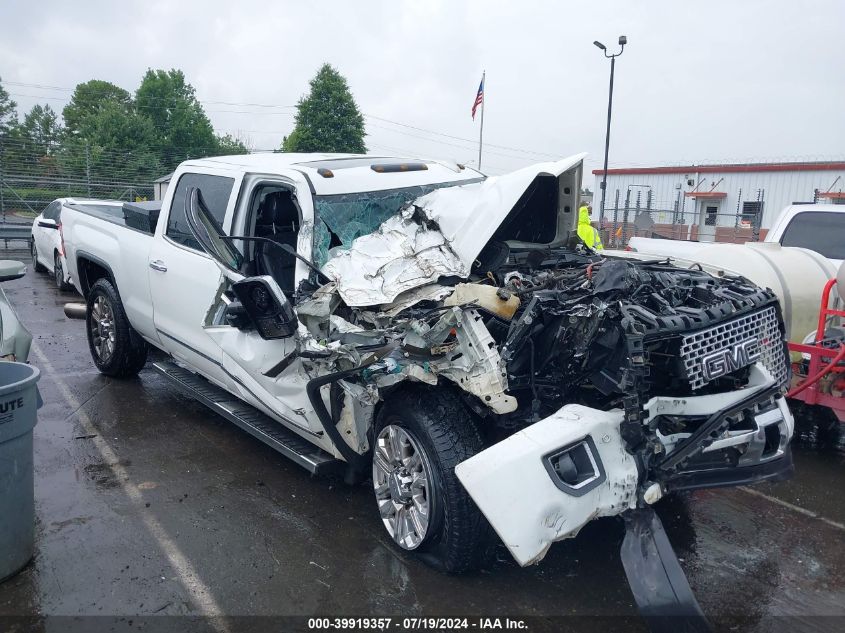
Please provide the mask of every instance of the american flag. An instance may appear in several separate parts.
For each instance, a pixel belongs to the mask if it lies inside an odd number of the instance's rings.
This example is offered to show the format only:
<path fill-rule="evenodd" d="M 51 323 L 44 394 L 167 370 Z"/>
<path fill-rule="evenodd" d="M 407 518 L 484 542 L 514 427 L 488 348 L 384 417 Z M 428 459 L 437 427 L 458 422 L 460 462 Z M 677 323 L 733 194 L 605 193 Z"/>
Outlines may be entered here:
<path fill-rule="evenodd" d="M 472 115 L 472 119 L 474 120 L 477 108 L 483 104 L 484 96 L 484 76 L 482 76 L 478 91 L 471 111 Z"/>

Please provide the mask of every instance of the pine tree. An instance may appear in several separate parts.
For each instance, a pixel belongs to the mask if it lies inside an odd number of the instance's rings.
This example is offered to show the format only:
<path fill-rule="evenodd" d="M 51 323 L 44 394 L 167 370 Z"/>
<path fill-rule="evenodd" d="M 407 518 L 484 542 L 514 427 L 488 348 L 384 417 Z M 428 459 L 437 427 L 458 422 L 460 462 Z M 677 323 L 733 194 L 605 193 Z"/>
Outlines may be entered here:
<path fill-rule="evenodd" d="M 297 106 L 296 122 L 294 130 L 283 139 L 282 150 L 289 152 L 315 152 L 366 153 L 364 141 L 365 132 L 363 116 L 359 110 L 349 89 L 346 79 L 329 64 L 324 64 L 310 82 L 310 94 L 301 98 Z"/>
<path fill-rule="evenodd" d="M 16 109 L 17 103 L 11 99 L 8 92 L 3 87 L 0 83 L 0 135 L 7 134 L 18 122 Z"/>

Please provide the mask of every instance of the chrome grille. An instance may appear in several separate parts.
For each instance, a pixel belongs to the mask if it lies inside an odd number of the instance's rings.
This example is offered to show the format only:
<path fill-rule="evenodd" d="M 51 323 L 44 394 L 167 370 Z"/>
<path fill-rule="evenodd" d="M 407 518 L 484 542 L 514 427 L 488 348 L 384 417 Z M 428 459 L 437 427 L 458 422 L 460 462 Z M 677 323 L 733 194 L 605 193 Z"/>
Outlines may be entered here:
<path fill-rule="evenodd" d="M 759 342 L 760 360 L 778 383 L 783 385 L 787 378 L 787 365 L 783 347 L 783 339 L 778 326 L 777 312 L 773 306 L 754 313 L 682 337 L 680 352 L 687 376 L 693 390 L 701 388 L 708 381 L 704 374 L 702 362 L 705 357 L 721 350 L 729 348 L 751 337 L 757 337 Z"/>

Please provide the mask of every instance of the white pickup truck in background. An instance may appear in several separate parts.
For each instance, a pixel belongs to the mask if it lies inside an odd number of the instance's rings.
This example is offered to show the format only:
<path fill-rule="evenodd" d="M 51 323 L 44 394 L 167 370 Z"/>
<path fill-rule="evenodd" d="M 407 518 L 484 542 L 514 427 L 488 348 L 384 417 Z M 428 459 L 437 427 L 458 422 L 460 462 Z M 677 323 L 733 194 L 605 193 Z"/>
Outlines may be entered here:
<path fill-rule="evenodd" d="M 778 243 L 786 247 L 799 247 L 812 250 L 829 259 L 837 270 L 845 259 L 845 206 L 832 204 L 815 204 L 811 205 L 790 205 L 783 210 L 765 237 L 764 242 Z"/>
<path fill-rule="evenodd" d="M 763 243 L 775 243 L 787 247 L 799 247 L 814 251 L 829 259 L 837 270 L 845 258 L 845 205 L 825 204 L 802 204 L 786 206 L 764 238 Z M 632 237 L 629 241 L 630 248 L 637 252 L 683 258 L 689 258 L 713 242 L 697 242 L 641 237 Z"/>
<path fill-rule="evenodd" d="M 621 555 L 637 602 L 651 611 L 700 613 L 651 505 L 671 491 L 772 481 L 790 475 L 793 420 L 783 397 L 789 373 L 777 297 L 746 280 L 658 263 L 603 256 L 583 246 L 576 233 L 583 154 L 493 178 L 453 163 L 372 156 L 263 154 L 188 161 L 176 170 L 160 209 L 153 203 L 125 205 L 122 216 L 73 207 L 63 215 L 65 247 L 70 275 L 87 302 L 86 324 L 92 357 L 101 372 L 122 379 L 139 373 L 152 346 L 171 358 L 153 366 L 182 390 L 312 472 L 345 472 L 351 481 L 369 477 L 381 521 L 397 548 L 416 552 L 439 569 L 455 573 L 476 565 L 488 545 L 487 520 L 521 565 L 539 562 L 554 541 L 571 537 L 596 517 L 624 515 L 628 529 Z"/>

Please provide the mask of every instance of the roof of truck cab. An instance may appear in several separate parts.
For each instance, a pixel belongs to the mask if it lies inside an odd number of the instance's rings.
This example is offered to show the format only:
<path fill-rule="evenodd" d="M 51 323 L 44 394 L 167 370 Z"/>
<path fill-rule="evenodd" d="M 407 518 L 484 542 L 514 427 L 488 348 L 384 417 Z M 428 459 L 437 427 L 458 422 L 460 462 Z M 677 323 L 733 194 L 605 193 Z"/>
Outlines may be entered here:
<path fill-rule="evenodd" d="M 482 173 L 450 161 L 368 154 L 304 153 L 257 153 L 216 157 L 187 161 L 183 167 L 229 167 L 250 173 L 281 174 L 292 169 L 307 175 L 313 191 L 319 195 L 326 195 L 383 190 L 456 181 L 470 181 L 485 178 Z M 388 166 L 383 171 L 376 171 L 373 166 Z"/>

